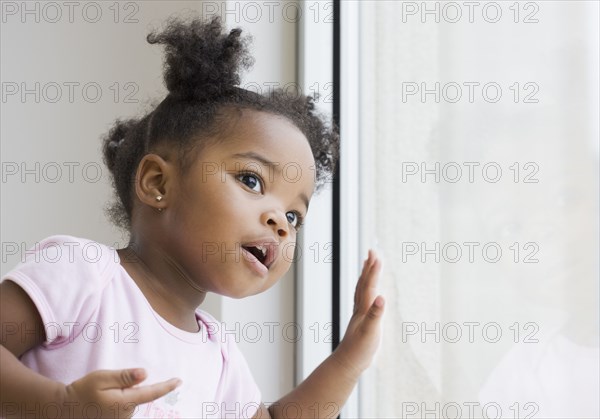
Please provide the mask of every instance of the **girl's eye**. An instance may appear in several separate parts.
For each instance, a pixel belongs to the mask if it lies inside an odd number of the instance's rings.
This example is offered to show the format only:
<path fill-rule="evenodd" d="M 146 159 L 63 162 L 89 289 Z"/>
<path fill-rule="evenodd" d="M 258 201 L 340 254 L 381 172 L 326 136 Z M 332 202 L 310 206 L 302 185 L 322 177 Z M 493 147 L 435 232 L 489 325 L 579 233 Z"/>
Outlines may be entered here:
<path fill-rule="evenodd" d="M 262 184 L 260 178 L 254 174 L 246 173 L 247 174 L 242 174 L 237 176 L 238 180 L 252 190 L 256 192 L 262 193 Z"/>
<path fill-rule="evenodd" d="M 298 213 L 291 211 L 285 214 L 289 223 L 297 230 L 299 229 L 302 224 L 302 218 Z"/>

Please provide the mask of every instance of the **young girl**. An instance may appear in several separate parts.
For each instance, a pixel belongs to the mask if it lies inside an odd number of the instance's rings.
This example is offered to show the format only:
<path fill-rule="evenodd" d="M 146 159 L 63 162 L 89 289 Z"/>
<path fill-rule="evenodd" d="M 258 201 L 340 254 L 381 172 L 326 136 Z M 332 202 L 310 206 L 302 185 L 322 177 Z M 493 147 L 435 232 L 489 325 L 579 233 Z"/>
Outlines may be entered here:
<path fill-rule="evenodd" d="M 292 262 L 283 253 L 294 243 L 314 191 L 332 171 L 338 154 L 338 135 L 317 116 L 312 98 L 276 91 L 264 96 L 239 88 L 239 71 L 252 64 L 239 28 L 225 34 L 219 18 L 206 22 L 172 20 L 163 32 L 148 35 L 148 43 L 166 45 L 165 81 L 169 94 L 153 111 L 139 120 L 117 121 L 104 142 L 104 159 L 112 174 L 118 202 L 111 210 L 112 219 L 131 233 L 128 248 L 116 250 L 89 240 L 66 236 L 48 237 L 27 254 L 26 260 L 5 276 L 0 286 L 1 415 L 5 417 L 297 417 L 336 417 L 360 375 L 369 365 L 379 342 L 384 299 L 375 293 L 380 265 L 378 258 L 370 252 L 356 287 L 354 315 L 337 350 L 294 390 L 266 409 L 247 365 L 233 340 L 216 332 L 215 319 L 198 308 L 209 291 L 237 299 L 265 291 L 287 272 Z M 301 175 L 292 180 L 281 170 L 292 163 Z"/>

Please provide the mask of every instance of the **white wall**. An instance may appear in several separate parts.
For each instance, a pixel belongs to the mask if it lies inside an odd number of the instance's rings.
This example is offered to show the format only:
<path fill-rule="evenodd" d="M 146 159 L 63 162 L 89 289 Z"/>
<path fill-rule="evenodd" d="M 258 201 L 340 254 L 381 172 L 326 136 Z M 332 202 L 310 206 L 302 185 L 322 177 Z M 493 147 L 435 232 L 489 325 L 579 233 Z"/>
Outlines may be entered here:
<path fill-rule="evenodd" d="M 293 1 L 268 6 L 258 1 L 258 9 L 249 9 L 245 3 L 156 1 L 122 2 L 75 2 L 74 6 L 59 2 L 9 2 L 2 2 L 1 51 L 2 96 L 1 125 L 2 176 L 1 207 L 2 274 L 6 272 L 19 261 L 23 251 L 47 236 L 60 233 L 89 238 L 115 246 L 125 246 L 126 240 L 106 219 L 102 208 L 112 199 L 108 173 L 101 160 L 100 140 L 115 119 L 141 115 L 153 101 L 161 100 L 165 93 L 162 83 L 162 49 L 145 43 L 145 35 L 171 14 L 191 9 L 221 14 L 229 26 L 241 26 L 254 37 L 252 50 L 256 60 L 255 68 L 244 78 L 244 83 L 254 82 L 265 88 L 272 82 L 284 83 L 296 81 L 296 26 Z M 293 271 L 268 293 L 242 301 L 235 301 L 210 298 L 206 305 L 208 311 L 230 324 L 233 331 L 238 323 L 241 338 L 245 323 L 255 322 L 262 326 L 263 338 L 256 343 L 241 340 L 240 344 L 266 400 L 271 402 L 293 386 L 294 371 L 293 344 L 285 342 L 278 325 L 273 343 L 269 342 L 264 322 L 278 322 L 281 326 L 294 320 Z M 39 92 L 35 94 L 23 94 L 23 88 Z M 24 175 L 22 169 L 32 170 Z"/>

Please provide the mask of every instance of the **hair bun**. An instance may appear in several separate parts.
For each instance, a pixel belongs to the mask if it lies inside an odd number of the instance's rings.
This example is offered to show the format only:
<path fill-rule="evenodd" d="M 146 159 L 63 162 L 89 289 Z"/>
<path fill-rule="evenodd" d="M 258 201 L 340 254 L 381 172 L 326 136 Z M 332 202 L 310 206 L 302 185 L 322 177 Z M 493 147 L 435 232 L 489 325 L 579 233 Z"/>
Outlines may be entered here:
<path fill-rule="evenodd" d="M 116 138 L 114 139 L 110 139 L 110 140 L 107 145 L 108 147 L 115 148 L 119 147 L 123 142 L 124 140 L 124 138 L 116 139 Z"/>
<path fill-rule="evenodd" d="M 111 128 L 108 134 L 103 138 L 103 154 L 105 163 L 111 172 L 112 172 L 116 164 L 119 149 L 127 136 L 128 136 L 138 121 L 134 119 L 128 120 L 117 120 Z"/>
<path fill-rule="evenodd" d="M 188 22 L 175 18 L 168 19 L 166 28 L 159 32 L 153 32 L 148 35 L 147 40 L 150 44 L 164 44 L 166 52 L 164 68 L 164 80 L 170 95 L 178 99 L 187 100 L 197 100 L 201 101 L 232 92 L 236 86 L 240 84 L 240 69 L 248 69 L 254 63 L 247 50 L 248 38 L 241 38 L 241 28 L 233 29 L 228 34 L 224 33 L 221 19 L 217 16 L 207 22 L 197 17 Z"/>

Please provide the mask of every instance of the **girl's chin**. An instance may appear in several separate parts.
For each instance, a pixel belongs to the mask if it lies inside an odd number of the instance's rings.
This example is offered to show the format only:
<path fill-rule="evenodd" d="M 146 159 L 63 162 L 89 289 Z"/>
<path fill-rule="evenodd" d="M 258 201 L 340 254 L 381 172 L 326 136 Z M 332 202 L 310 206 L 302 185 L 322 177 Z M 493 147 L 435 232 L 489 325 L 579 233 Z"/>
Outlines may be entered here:
<path fill-rule="evenodd" d="M 234 299 L 241 299 L 252 296 L 256 295 L 262 292 L 262 290 L 250 289 L 238 289 L 234 290 L 223 290 L 223 292 L 218 294 L 226 297 Z"/>
<path fill-rule="evenodd" d="M 209 261 L 196 266 L 195 265 L 197 278 L 205 278 L 209 280 L 206 288 L 209 292 L 235 299 L 240 299 L 256 295 L 265 292 L 277 283 L 277 279 L 281 278 L 284 274 L 280 274 L 280 269 L 275 267 L 264 274 L 258 272 L 246 261 L 227 263 L 219 261 L 213 263 L 213 261 Z"/>

